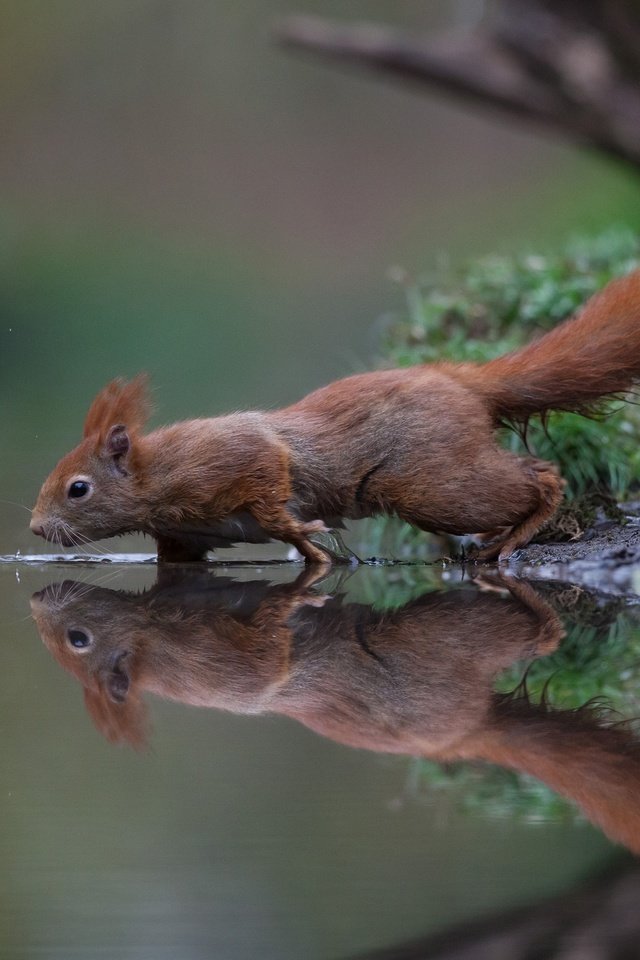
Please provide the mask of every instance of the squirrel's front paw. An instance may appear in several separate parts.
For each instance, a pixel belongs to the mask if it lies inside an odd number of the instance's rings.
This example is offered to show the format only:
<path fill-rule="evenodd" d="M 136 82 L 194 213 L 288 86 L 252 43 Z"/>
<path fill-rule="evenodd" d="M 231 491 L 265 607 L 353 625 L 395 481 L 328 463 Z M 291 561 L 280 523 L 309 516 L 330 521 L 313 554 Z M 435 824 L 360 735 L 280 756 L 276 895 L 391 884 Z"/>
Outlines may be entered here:
<path fill-rule="evenodd" d="M 305 536 L 308 536 L 315 533 L 328 533 L 331 531 L 326 526 L 322 520 L 316 520 L 302 524 L 302 530 Z"/>
<path fill-rule="evenodd" d="M 325 603 L 332 599 L 332 595 L 328 594 L 322 594 L 320 595 L 309 592 L 300 596 L 299 601 L 301 606 L 311 606 L 317 608 L 324 607 Z"/>

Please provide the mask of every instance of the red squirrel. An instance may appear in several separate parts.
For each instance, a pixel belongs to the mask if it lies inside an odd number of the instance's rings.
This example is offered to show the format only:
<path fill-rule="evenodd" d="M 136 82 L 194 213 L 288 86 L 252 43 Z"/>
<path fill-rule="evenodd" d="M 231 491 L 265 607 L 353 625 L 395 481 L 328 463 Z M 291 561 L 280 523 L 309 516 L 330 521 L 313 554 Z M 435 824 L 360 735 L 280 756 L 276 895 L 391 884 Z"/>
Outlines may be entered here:
<path fill-rule="evenodd" d="M 285 541 L 298 549 L 308 563 L 328 563 L 328 554 L 309 538 L 347 520 L 390 513 L 425 531 L 496 538 L 477 553 L 479 559 L 505 559 L 528 542 L 558 508 L 565 485 L 554 464 L 528 456 L 518 456 L 498 445 L 494 430 L 505 423 L 523 425 L 533 416 L 559 409 L 589 414 L 600 399 L 630 390 L 640 378 L 640 270 L 607 284 L 579 313 L 524 348 L 482 364 L 444 362 L 350 376 L 315 391 L 293 405 L 271 412 L 242 412 L 214 418 L 190 420 L 143 433 L 149 409 L 145 377 L 110 382 L 94 400 L 86 416 L 83 441 L 60 461 L 43 485 L 32 515 L 31 530 L 66 547 L 139 530 L 156 539 L 159 560 L 189 561 L 203 559 L 208 549 L 237 542 Z"/>
<path fill-rule="evenodd" d="M 557 614 L 528 583 L 511 578 L 482 578 L 479 585 L 494 588 L 483 592 L 467 587 L 425 593 L 397 609 L 383 610 L 314 593 L 318 578 L 309 568 L 293 583 L 235 582 L 191 569 L 188 576 L 166 576 L 146 593 L 136 594 L 66 581 L 36 593 L 31 602 L 34 621 L 50 653 L 82 683 L 86 707 L 99 730 L 112 741 L 141 746 L 146 738 L 146 693 L 189 704 L 247 714 L 280 714 L 340 743 L 369 750 L 426 757 L 436 761 L 483 760 L 533 775 L 576 803 L 605 833 L 640 854 L 640 742 L 624 724 L 608 725 L 593 707 L 567 711 L 532 702 L 522 692 L 509 695 L 494 692 L 495 677 L 516 662 L 552 653 L 565 633 Z"/>

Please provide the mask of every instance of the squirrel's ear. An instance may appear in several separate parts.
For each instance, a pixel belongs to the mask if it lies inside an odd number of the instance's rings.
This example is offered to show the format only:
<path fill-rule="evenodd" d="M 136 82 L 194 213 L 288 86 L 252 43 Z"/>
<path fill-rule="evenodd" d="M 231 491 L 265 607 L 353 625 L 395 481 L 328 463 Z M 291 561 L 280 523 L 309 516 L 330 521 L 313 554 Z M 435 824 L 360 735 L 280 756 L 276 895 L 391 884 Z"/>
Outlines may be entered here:
<path fill-rule="evenodd" d="M 148 383 L 146 375 L 143 374 L 128 382 L 118 379 L 111 381 L 95 398 L 87 414 L 84 425 L 84 438 L 95 437 L 100 445 L 108 449 L 112 438 L 120 435 L 120 443 L 130 443 L 129 437 L 142 431 L 150 412 L 150 405 L 148 395 Z M 127 452 L 127 450 L 113 451 L 122 454 Z"/>
<path fill-rule="evenodd" d="M 120 704 L 126 701 L 131 683 L 130 673 L 126 666 L 127 654 L 125 653 L 118 656 L 112 666 L 107 676 L 105 685 L 108 696 L 112 702 Z"/>
<path fill-rule="evenodd" d="M 124 473 L 123 462 L 125 461 L 131 447 L 131 440 L 125 424 L 116 424 L 109 428 L 104 443 L 103 451 L 106 456 L 113 459 L 116 466 Z"/>
<path fill-rule="evenodd" d="M 114 743 L 127 743 L 136 748 L 144 747 L 146 740 L 146 712 L 144 702 L 136 696 L 126 697 L 121 701 L 113 700 L 111 694 L 104 689 L 84 688 L 84 694 L 85 706 L 97 729 L 105 738 Z"/>

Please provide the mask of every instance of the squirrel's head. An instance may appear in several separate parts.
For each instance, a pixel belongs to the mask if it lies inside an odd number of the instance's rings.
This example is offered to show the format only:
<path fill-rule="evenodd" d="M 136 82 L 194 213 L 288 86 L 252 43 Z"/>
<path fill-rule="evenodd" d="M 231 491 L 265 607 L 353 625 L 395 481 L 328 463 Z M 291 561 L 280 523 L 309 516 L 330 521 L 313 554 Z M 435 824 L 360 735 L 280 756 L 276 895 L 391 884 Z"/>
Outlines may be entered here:
<path fill-rule="evenodd" d="M 142 467 L 140 435 L 149 413 L 146 376 L 140 376 L 129 382 L 118 379 L 111 382 L 95 398 L 85 419 L 83 441 L 59 462 L 42 486 L 29 524 L 34 533 L 63 546 L 78 546 L 87 542 L 127 532 L 135 527 L 139 509 L 139 486 Z"/>

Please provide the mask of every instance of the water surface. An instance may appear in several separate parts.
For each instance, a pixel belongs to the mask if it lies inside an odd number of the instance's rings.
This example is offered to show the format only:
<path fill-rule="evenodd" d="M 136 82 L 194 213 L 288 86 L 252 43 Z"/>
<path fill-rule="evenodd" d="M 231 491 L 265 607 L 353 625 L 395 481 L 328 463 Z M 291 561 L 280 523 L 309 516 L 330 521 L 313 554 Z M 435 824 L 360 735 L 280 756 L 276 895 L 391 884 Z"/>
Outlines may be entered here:
<path fill-rule="evenodd" d="M 20 564 L 0 565 L 2 689 L 3 922 L 0 929 L 0 955 L 9 958 L 113 957 L 146 958 L 349 957 L 436 933 L 458 924 L 560 894 L 609 864 L 622 847 L 637 849 L 635 804 L 640 766 L 632 734 L 608 727 L 604 716 L 574 709 L 599 692 L 631 715 L 636 699 L 639 632 L 634 606 L 594 600 L 589 624 L 566 589 L 487 576 L 474 582 L 427 567 L 366 568 L 315 582 L 295 564 L 177 570 L 156 580 L 155 566 Z M 510 695 L 528 668 L 529 692 Z M 553 709 L 540 705 L 540 690 L 546 681 Z"/>

